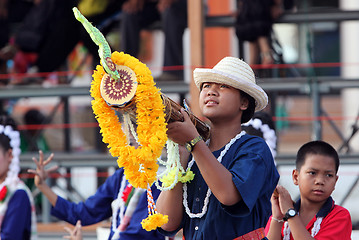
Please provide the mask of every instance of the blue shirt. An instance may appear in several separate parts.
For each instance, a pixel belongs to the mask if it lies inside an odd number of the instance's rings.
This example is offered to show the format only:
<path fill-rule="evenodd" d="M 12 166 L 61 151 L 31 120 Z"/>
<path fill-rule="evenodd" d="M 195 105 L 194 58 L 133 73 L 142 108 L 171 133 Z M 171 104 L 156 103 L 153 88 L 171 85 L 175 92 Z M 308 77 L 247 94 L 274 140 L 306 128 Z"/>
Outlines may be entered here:
<path fill-rule="evenodd" d="M 279 175 L 274 164 L 272 155 L 267 145 L 262 138 L 245 134 L 233 144 L 222 159 L 222 163 L 232 174 L 232 179 L 243 200 L 232 206 L 225 206 L 220 203 L 212 193 L 210 197 L 207 213 L 201 218 L 191 218 L 184 212 L 182 224 L 184 235 L 186 240 L 201 239 L 211 239 L 231 240 L 257 229 L 265 226 L 270 215 L 271 211 L 271 207 L 270 198 L 276 186 L 279 179 Z M 194 163 L 191 169 L 195 174 L 194 180 L 187 185 L 188 189 L 188 206 L 192 213 L 198 213 L 202 211 L 208 187 L 200 173 L 198 166 Z M 217 159 L 224 148 L 212 153 Z M 175 232 L 166 232 L 161 229 L 159 230 L 166 235 L 173 235 Z"/>
<path fill-rule="evenodd" d="M 1 240 L 15 240 L 13 239 L 29 240 L 31 235 L 31 206 L 30 201 L 27 194 L 25 190 L 20 189 L 15 192 L 11 198 L 8 203 L 8 207 L 3 220 L 1 228 Z"/>
<path fill-rule="evenodd" d="M 94 224 L 109 218 L 112 216 L 112 210 L 111 205 L 112 201 L 116 199 L 118 195 L 123 175 L 123 169 L 118 169 L 115 173 L 106 180 L 104 184 L 100 186 L 94 195 L 88 198 L 85 202 L 73 203 L 59 197 L 56 203 L 56 206 L 51 209 L 51 214 L 60 219 L 75 225 L 77 220 L 81 220 L 83 226 Z M 125 231 L 120 233 L 120 240 L 133 239 L 154 239 L 152 240 L 165 239 L 162 235 L 155 231 L 148 232 L 142 228 L 141 221 L 148 216 L 147 205 L 147 198 L 145 191 L 140 197 L 139 202 L 128 226 Z M 152 185 L 152 192 L 154 199 L 157 199 L 160 191 Z M 114 233 L 111 225 L 111 232 L 109 238 L 110 239 Z M 117 225 L 120 225 L 120 219 L 117 219 Z"/>

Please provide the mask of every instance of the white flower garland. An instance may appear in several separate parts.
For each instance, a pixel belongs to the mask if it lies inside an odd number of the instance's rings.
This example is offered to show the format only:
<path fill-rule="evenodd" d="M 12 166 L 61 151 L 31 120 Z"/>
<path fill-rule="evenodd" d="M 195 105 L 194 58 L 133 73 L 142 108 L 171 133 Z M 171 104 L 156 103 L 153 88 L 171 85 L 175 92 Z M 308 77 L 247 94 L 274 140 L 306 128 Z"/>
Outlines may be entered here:
<path fill-rule="evenodd" d="M 200 218 L 204 216 L 207 211 L 209 200 L 211 193 L 211 191 L 209 187 L 205 198 L 203 207 L 201 212 L 199 213 L 191 213 L 191 212 L 188 206 L 188 202 L 187 197 L 188 199 L 187 187 L 187 183 L 183 183 L 183 203 L 186 212 L 190 218 Z M 221 163 L 222 159 L 229 149 L 233 144 L 235 142 L 239 139 L 244 135 L 247 133 L 243 130 L 242 132 L 238 134 L 227 143 L 225 147 L 221 152 L 218 158 L 217 157 L 217 161 Z M 192 167 L 195 161 L 194 157 L 189 163 L 187 169 L 188 170 Z"/>
<path fill-rule="evenodd" d="M 164 161 L 160 158 L 158 159 L 159 163 L 165 166 L 166 168 L 162 173 L 158 174 L 157 180 L 155 183 L 157 188 L 162 191 L 166 191 L 172 189 L 178 182 L 178 178 L 179 172 L 185 173 L 185 172 L 180 162 L 179 149 L 178 144 L 169 139 L 168 139 L 166 143 L 167 149 L 167 161 Z M 174 168 L 175 170 L 175 178 L 171 185 L 167 187 L 164 187 L 160 186 L 159 181 L 162 177 L 168 175 Z"/>
<path fill-rule="evenodd" d="M 263 123 L 260 119 L 256 118 L 252 119 L 248 122 L 244 124 L 241 125 L 244 126 L 252 126 L 254 129 L 259 130 L 263 133 L 263 138 L 269 147 L 273 157 L 274 159 L 276 156 L 277 151 L 276 153 L 277 138 L 274 130 L 270 128 L 268 124 L 263 124 Z"/>

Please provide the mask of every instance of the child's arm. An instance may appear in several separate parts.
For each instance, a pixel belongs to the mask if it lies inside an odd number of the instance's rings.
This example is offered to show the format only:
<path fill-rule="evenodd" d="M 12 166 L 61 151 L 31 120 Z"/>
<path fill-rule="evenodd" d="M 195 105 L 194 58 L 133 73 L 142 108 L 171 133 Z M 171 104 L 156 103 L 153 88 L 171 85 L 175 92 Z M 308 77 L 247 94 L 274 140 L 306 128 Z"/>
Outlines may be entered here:
<path fill-rule="evenodd" d="M 183 199 L 182 192 L 182 183 L 178 182 L 174 188 L 170 190 L 161 192 L 161 193 L 158 198 L 156 204 L 158 212 L 162 214 L 167 215 L 169 220 L 167 224 L 163 225 L 162 226 L 161 228 L 166 231 L 170 232 L 174 231 L 178 229 L 181 223 L 184 209 L 183 207 L 182 200 Z"/>
<path fill-rule="evenodd" d="M 50 172 L 57 170 L 58 166 L 54 166 L 46 170 L 45 171 L 45 166 L 49 164 L 52 161 L 54 154 L 51 154 L 44 162 L 44 156 L 42 151 L 39 151 L 39 160 L 37 160 L 34 156 L 33 159 L 37 167 L 36 170 L 32 169 L 28 169 L 28 172 L 31 173 L 35 174 L 34 180 L 35 184 L 38 188 L 46 197 L 48 199 L 52 206 L 55 206 L 58 197 L 47 184 L 46 180 Z"/>
<path fill-rule="evenodd" d="M 233 181 L 233 177 L 231 172 L 222 165 L 214 156 L 204 141 L 200 141 L 193 150 L 192 154 L 196 161 L 197 166 L 200 170 L 201 174 L 208 186 L 211 190 L 220 203 L 227 206 L 231 206 L 239 202 L 242 198 L 238 190 Z"/>
<path fill-rule="evenodd" d="M 272 218 L 271 218 L 269 230 L 267 234 L 267 238 L 270 240 L 281 240 L 281 232 L 283 225 L 284 221 L 282 220 L 284 216 L 281 211 L 279 205 L 279 195 L 277 189 L 275 189 L 274 193 L 273 193 L 271 198 L 272 212 Z"/>

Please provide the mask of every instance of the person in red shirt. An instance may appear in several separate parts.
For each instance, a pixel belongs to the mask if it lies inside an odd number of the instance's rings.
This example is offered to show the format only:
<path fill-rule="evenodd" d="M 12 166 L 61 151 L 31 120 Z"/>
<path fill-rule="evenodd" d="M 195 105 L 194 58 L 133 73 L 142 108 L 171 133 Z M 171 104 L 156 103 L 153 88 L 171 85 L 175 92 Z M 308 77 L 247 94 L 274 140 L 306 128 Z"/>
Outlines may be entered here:
<path fill-rule="evenodd" d="M 271 197 L 272 209 L 272 216 L 269 220 L 265 229 L 268 240 L 284 239 L 282 240 L 299 239 L 324 239 L 322 240 L 339 239 L 344 240 L 351 239 L 352 225 L 350 213 L 347 209 L 335 204 L 331 196 L 336 184 L 338 178 L 337 174 L 339 166 L 339 158 L 335 149 L 329 144 L 323 141 L 312 141 L 303 145 L 297 153 L 296 166 L 292 173 L 292 178 L 295 185 L 299 186 L 300 198 L 296 203 L 293 202 L 289 193 L 283 186 L 278 186 Z"/>

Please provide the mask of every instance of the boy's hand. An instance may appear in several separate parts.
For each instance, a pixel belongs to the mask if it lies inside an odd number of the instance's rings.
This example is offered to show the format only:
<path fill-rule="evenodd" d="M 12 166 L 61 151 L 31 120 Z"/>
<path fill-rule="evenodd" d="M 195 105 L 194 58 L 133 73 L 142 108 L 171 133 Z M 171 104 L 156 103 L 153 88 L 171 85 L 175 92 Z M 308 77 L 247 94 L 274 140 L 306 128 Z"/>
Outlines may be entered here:
<path fill-rule="evenodd" d="M 190 141 L 199 135 L 199 134 L 186 111 L 182 108 L 180 109 L 182 116 L 183 114 L 184 121 L 182 122 L 177 121 L 175 122 L 169 123 L 167 126 L 167 132 L 168 138 L 169 138 L 173 141 L 181 145 L 184 145 L 185 143 Z"/>
<path fill-rule="evenodd" d="M 83 239 L 82 234 L 81 227 L 82 229 L 81 222 L 82 221 L 78 220 L 75 226 L 72 230 L 70 228 L 66 227 L 64 228 L 66 232 L 67 231 L 69 235 L 64 236 L 65 239 L 77 240 L 81 240 Z"/>
<path fill-rule="evenodd" d="M 288 191 L 282 186 L 277 186 L 277 189 L 276 187 L 279 197 L 279 204 L 281 212 L 283 215 L 284 216 L 286 212 L 287 212 L 289 208 L 293 208 L 293 200 L 292 200 L 290 195 Z"/>
<path fill-rule="evenodd" d="M 285 214 L 282 214 L 279 203 L 279 194 L 277 188 L 276 188 L 273 193 L 271 198 L 272 212 L 272 216 L 277 219 L 283 219 L 284 215 Z"/>
<path fill-rule="evenodd" d="M 58 166 L 53 166 L 50 168 L 46 170 L 45 171 L 45 166 L 49 164 L 52 160 L 54 155 L 53 152 L 44 162 L 44 155 L 42 151 L 40 149 L 39 154 L 39 160 L 37 161 L 38 160 L 34 157 L 33 156 L 33 161 L 34 161 L 37 167 L 35 171 L 35 169 L 28 169 L 28 172 L 31 173 L 35 174 L 34 181 L 36 186 L 38 187 L 42 185 L 47 183 L 45 182 L 50 172 L 57 170 Z"/>

